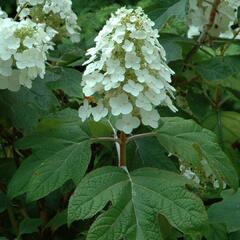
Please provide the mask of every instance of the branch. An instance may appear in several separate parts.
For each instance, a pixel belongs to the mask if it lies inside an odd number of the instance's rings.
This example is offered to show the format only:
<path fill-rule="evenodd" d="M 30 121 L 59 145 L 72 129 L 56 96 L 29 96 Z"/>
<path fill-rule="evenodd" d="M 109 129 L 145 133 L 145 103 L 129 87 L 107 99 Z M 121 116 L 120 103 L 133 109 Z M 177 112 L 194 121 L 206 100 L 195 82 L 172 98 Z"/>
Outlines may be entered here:
<path fill-rule="evenodd" d="M 196 44 L 192 49 L 187 55 L 185 59 L 186 64 L 187 63 L 191 61 L 193 56 L 195 55 L 201 46 L 206 40 L 208 36 L 208 32 L 210 31 L 214 24 L 217 12 L 217 10 L 221 2 L 221 0 L 215 0 L 212 6 L 212 7 L 209 18 L 208 24 L 205 25 L 203 31 L 199 37 Z"/>
<path fill-rule="evenodd" d="M 118 142 L 119 144 L 120 140 L 112 137 L 98 137 L 96 138 L 91 138 L 90 140 L 94 142 L 97 142 L 99 141 L 110 142 L 108 141 L 113 142 Z"/>
<path fill-rule="evenodd" d="M 225 52 L 228 50 L 231 45 L 233 40 L 234 40 L 238 37 L 240 33 L 240 28 L 234 35 L 232 39 L 230 40 L 232 40 L 230 43 L 230 41 L 225 45 L 224 46 L 221 53 L 221 56 L 224 56 Z"/>
<path fill-rule="evenodd" d="M 119 166 L 122 167 L 126 167 L 127 165 L 126 153 L 127 149 L 127 137 L 125 133 L 123 132 L 121 132 L 120 135 L 120 159 Z"/>
<path fill-rule="evenodd" d="M 9 204 L 8 208 L 7 209 L 8 214 L 9 218 L 11 224 L 15 235 L 18 236 L 18 223 L 17 221 L 11 205 Z"/>
<path fill-rule="evenodd" d="M 127 139 L 127 143 L 128 143 L 135 140 L 140 138 L 151 137 L 156 136 L 156 132 L 149 132 L 151 133 L 146 133 L 134 135 L 130 137 Z"/>
<path fill-rule="evenodd" d="M 25 3 L 20 9 L 15 16 L 13 20 L 16 21 L 18 18 L 20 14 L 23 10 L 23 9 L 27 7 L 28 3 Z"/>

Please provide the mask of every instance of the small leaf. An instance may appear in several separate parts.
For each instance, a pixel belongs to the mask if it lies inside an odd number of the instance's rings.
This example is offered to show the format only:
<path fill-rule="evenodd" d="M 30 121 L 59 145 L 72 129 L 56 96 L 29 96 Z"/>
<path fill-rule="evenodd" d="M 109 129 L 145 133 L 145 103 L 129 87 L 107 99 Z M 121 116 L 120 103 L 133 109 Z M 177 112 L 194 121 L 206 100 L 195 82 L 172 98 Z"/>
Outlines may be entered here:
<path fill-rule="evenodd" d="M 65 210 L 55 215 L 48 223 L 46 227 L 52 228 L 50 229 L 54 232 L 59 228 L 64 225 L 67 224 L 67 210 Z"/>
<path fill-rule="evenodd" d="M 20 224 L 19 231 L 19 236 L 23 235 L 24 234 L 29 234 L 34 233 L 39 231 L 39 229 L 37 229 L 41 226 L 42 222 L 41 219 L 38 218 L 34 219 L 26 218 L 28 219 L 24 219 Z"/>
<path fill-rule="evenodd" d="M 158 214 L 163 215 L 171 225 L 186 233 L 198 232 L 205 223 L 207 218 L 204 207 L 200 200 L 193 194 L 186 190 L 185 185 L 188 180 L 174 173 L 159 170 L 151 168 L 145 168 L 134 171 L 130 174 L 122 169 L 114 167 L 106 167 L 94 171 L 85 177 L 80 183 L 70 201 L 68 211 L 68 218 L 69 224 L 75 220 L 90 218 L 104 208 L 109 201 L 113 204 L 111 208 L 99 216 L 95 222 L 91 227 L 86 240 L 108 240 L 117 240 L 128 236 L 128 239 L 163 239 L 159 224 L 156 218 Z"/>
<path fill-rule="evenodd" d="M 184 19 L 186 16 L 187 2 L 189 1 L 185 0 L 172 0 L 174 1 L 161 0 L 158 4 L 154 5 L 154 10 L 149 12 L 150 17 L 154 20 L 156 24 L 156 28 L 157 28 L 161 29 L 171 17 L 176 17 L 179 19 Z"/>

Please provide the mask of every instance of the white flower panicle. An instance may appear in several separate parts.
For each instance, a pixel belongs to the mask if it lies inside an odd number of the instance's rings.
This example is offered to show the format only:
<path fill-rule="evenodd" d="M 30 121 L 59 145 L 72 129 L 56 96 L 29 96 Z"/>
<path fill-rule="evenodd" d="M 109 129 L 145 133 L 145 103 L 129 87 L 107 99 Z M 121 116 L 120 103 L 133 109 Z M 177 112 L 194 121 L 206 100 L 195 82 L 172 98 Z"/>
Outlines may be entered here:
<path fill-rule="evenodd" d="M 56 33 L 53 29 L 47 27 L 43 24 L 38 24 L 33 22 L 29 19 L 23 20 L 21 22 L 17 22 L 10 18 L 0 19 L 0 89 L 8 89 L 12 91 L 18 91 L 21 85 L 31 88 L 32 82 L 37 76 L 44 77 L 45 71 L 45 67 L 46 55 L 48 51 L 53 49 L 53 44 L 51 41 Z"/>
<path fill-rule="evenodd" d="M 84 105 L 79 108 L 79 116 L 83 121 L 92 115 L 95 120 L 99 120 L 108 115 L 113 115 L 117 120 L 115 125 L 117 129 L 129 134 L 142 123 L 153 128 L 157 128 L 160 117 L 155 107 L 161 105 L 167 106 L 173 111 L 177 110 L 174 106 L 171 99 L 175 90 L 171 85 L 171 76 L 175 73 L 166 65 L 165 51 L 158 41 L 158 31 L 153 29 L 154 23 L 144 13 L 141 8 L 133 9 L 120 8 L 116 13 L 112 15 L 98 35 L 95 40 L 96 46 L 88 50 L 89 60 L 85 62 L 87 66 L 83 76 L 82 84 L 85 97 L 94 96 L 100 99 L 96 107 L 91 107 L 86 99 Z"/>
<path fill-rule="evenodd" d="M 214 174 L 208 163 L 205 159 L 203 159 L 199 168 L 195 168 L 185 163 L 181 160 L 179 160 L 180 164 L 180 171 L 182 175 L 188 179 L 192 180 L 194 182 L 204 188 L 206 188 L 209 186 L 210 186 L 215 189 L 219 189 L 220 188 L 224 189 L 226 188 L 226 184 L 222 179 L 220 182 Z"/>
<path fill-rule="evenodd" d="M 210 29 L 209 34 L 214 37 L 230 38 L 234 38 L 234 31 L 232 27 L 237 21 L 237 11 L 240 6 L 240 0 L 222 0 L 217 9 L 213 27 Z M 200 35 L 200 33 L 204 31 L 204 28 L 209 22 L 212 8 L 215 0 L 201 1 L 203 0 L 189 0 L 189 7 L 188 22 L 189 26 L 188 37 L 191 38 Z"/>
<path fill-rule="evenodd" d="M 72 7 L 72 0 L 19 0 L 18 5 L 18 10 L 20 13 L 20 17 L 23 18 L 30 16 L 34 22 L 45 23 L 53 28 L 62 36 L 66 36 L 70 38 L 72 42 L 76 43 L 80 41 L 80 28 L 77 23 L 77 15 L 73 12 Z"/>

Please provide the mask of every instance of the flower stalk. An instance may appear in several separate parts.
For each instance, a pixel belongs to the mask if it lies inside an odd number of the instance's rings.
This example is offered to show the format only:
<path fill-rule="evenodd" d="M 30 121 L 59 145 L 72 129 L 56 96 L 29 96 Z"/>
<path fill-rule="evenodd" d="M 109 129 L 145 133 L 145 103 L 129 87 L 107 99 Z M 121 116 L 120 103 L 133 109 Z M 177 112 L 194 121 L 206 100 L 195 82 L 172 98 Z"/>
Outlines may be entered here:
<path fill-rule="evenodd" d="M 126 157 L 127 153 L 126 155 L 127 145 L 127 137 L 125 133 L 123 132 L 121 132 L 120 135 L 120 157 L 119 166 L 122 167 L 126 167 Z"/>

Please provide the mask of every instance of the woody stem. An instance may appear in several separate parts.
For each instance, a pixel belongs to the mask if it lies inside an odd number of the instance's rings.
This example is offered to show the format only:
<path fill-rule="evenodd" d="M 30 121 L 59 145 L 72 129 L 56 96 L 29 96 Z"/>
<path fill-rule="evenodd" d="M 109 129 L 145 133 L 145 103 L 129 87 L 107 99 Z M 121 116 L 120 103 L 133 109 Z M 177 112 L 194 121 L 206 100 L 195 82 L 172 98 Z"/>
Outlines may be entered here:
<path fill-rule="evenodd" d="M 121 132 L 120 135 L 120 159 L 119 166 L 122 167 L 126 167 L 126 154 L 127 138 L 126 134 L 123 132 Z"/>

